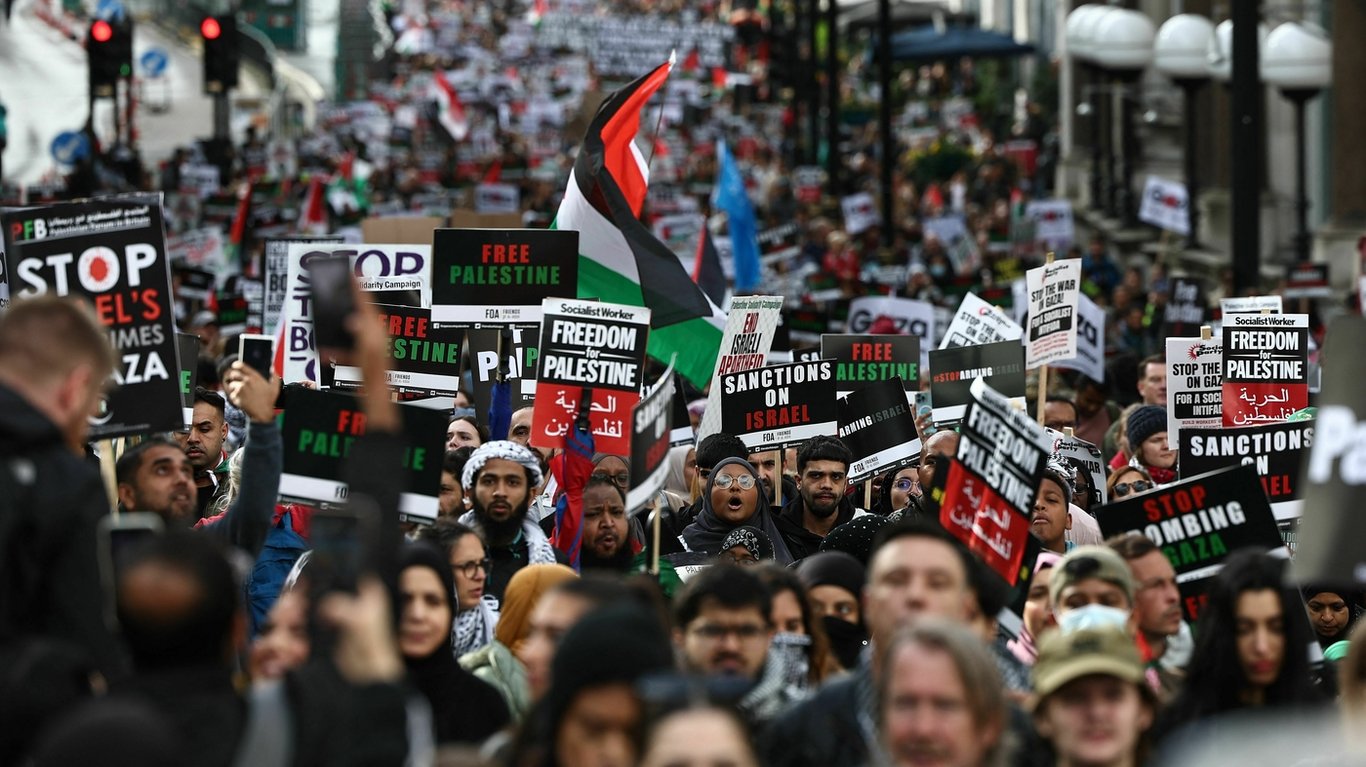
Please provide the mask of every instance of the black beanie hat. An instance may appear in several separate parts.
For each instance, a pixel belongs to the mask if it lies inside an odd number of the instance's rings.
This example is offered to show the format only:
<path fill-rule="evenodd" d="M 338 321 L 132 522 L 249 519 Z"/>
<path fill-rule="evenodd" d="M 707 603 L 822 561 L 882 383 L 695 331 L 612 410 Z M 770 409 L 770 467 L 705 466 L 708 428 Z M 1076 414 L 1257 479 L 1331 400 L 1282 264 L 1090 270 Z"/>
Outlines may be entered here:
<path fill-rule="evenodd" d="M 553 734 L 577 694 L 587 688 L 613 683 L 625 683 L 633 686 L 642 678 L 652 673 L 671 669 L 674 662 L 670 640 L 660 622 L 642 608 L 631 605 L 606 607 L 590 612 L 566 632 L 556 650 L 551 669 L 551 683 L 545 699 L 547 722 Z"/>
<path fill-rule="evenodd" d="M 1154 434 L 1167 431 L 1167 417 L 1165 408 L 1157 405 L 1143 405 L 1131 412 L 1126 422 L 1126 432 L 1131 452 L 1137 454 L 1141 444 Z"/>
<path fill-rule="evenodd" d="M 850 555 L 865 567 L 870 556 L 874 538 L 882 527 L 893 523 L 888 517 L 875 514 L 863 514 L 855 517 L 849 521 L 833 528 L 819 547 L 822 552 L 843 552 Z"/>
<path fill-rule="evenodd" d="M 1064 494 L 1066 503 L 1071 504 L 1075 489 L 1073 484 L 1075 473 L 1071 466 L 1055 455 L 1048 460 L 1042 474 L 1042 479 L 1051 480 L 1057 484 Z"/>
<path fill-rule="evenodd" d="M 808 590 L 814 587 L 824 585 L 833 585 L 845 589 L 857 599 L 861 598 L 862 590 L 866 580 L 865 566 L 850 554 L 840 551 L 825 551 L 803 559 L 796 567 L 797 575 Z"/>

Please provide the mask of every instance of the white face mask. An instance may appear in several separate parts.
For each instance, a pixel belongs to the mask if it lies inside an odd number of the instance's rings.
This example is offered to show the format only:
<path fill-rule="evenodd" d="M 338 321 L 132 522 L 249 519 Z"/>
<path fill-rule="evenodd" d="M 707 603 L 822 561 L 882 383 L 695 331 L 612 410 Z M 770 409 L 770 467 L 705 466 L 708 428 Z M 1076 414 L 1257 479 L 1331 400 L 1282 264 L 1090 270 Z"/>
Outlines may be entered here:
<path fill-rule="evenodd" d="M 1115 628 L 1126 631 L 1130 615 L 1129 611 L 1099 604 L 1089 604 L 1061 613 L 1058 617 L 1058 626 L 1065 634 L 1085 629 L 1098 629 Z"/>

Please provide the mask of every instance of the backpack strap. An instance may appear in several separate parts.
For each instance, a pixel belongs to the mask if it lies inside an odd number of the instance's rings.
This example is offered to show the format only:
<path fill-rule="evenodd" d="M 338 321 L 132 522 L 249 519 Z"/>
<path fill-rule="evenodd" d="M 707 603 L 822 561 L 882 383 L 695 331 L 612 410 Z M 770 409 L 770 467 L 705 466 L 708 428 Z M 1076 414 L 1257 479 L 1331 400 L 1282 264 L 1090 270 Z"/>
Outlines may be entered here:
<path fill-rule="evenodd" d="M 287 767 L 293 763 L 294 733 L 293 718 L 283 681 L 275 680 L 268 683 L 253 685 L 247 697 L 248 709 L 247 723 L 233 762 L 233 767 Z"/>

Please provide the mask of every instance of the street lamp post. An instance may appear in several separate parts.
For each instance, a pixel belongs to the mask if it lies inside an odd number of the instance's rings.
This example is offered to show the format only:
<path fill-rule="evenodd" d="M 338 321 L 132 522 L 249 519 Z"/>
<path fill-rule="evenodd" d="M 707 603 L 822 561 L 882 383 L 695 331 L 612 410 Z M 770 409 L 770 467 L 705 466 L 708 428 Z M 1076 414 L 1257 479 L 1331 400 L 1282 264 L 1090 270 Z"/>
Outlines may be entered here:
<path fill-rule="evenodd" d="M 1110 71 L 1121 88 L 1121 176 L 1116 202 L 1120 219 L 1126 228 L 1136 225 L 1137 206 L 1133 188 L 1133 170 L 1135 161 L 1136 143 L 1133 124 L 1133 105 L 1138 95 L 1132 93 L 1144 70 L 1152 60 L 1155 31 L 1152 21 L 1142 12 L 1123 8 L 1112 8 L 1096 25 L 1093 57 L 1100 65 Z"/>
<path fill-rule="evenodd" d="M 1188 231 L 1186 241 L 1187 247 L 1193 249 L 1199 247 L 1199 190 L 1195 114 L 1195 100 L 1198 92 L 1209 79 L 1208 51 L 1215 36 L 1213 24 L 1207 18 L 1194 14 L 1179 14 L 1168 19 L 1158 31 L 1154 44 L 1154 64 L 1157 70 L 1171 79 L 1183 90 L 1185 147 L 1184 160 L 1187 197 Z"/>
<path fill-rule="evenodd" d="M 1294 104 L 1296 123 L 1296 212 L 1295 255 L 1297 263 L 1310 261 L 1310 236 L 1307 223 L 1309 205 L 1306 184 L 1306 138 L 1305 117 L 1306 103 L 1331 83 L 1332 45 L 1323 30 L 1311 25 L 1297 22 L 1287 22 L 1279 26 L 1269 34 L 1262 50 L 1261 65 L 1264 79 L 1279 89 L 1284 97 Z"/>
<path fill-rule="evenodd" d="M 1078 114 L 1090 118 L 1091 168 L 1089 176 L 1090 205 L 1092 210 L 1112 210 L 1114 200 L 1107 194 L 1110 190 L 1105 178 L 1114 176 L 1110 137 L 1104 116 L 1107 111 L 1104 107 L 1104 72 L 1094 61 L 1094 33 L 1097 22 L 1110 11 L 1110 7 L 1099 5 L 1084 5 L 1072 11 L 1067 20 L 1065 31 L 1069 50 L 1088 76 L 1089 84 L 1084 91 L 1087 103 L 1079 107 Z"/>

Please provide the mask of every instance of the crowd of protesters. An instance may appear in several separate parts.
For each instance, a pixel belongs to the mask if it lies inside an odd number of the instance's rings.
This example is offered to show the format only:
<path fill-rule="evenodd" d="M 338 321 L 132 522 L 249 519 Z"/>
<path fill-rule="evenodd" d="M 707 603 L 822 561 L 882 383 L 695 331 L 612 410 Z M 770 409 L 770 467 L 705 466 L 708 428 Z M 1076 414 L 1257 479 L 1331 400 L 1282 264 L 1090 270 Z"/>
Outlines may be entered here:
<path fill-rule="evenodd" d="M 226 355 L 213 315 L 186 314 L 183 325 L 201 336 L 205 369 L 186 431 L 141 440 L 114 458 L 88 446 L 87 421 L 116 363 L 101 325 L 76 301 L 36 297 L 12 302 L 0 321 L 0 764 L 99 764 L 884 765 L 1094 765 L 1272 763 L 1245 743 L 1271 733 L 1300 745 L 1292 757 L 1350 764 L 1361 759 L 1366 642 L 1354 638 L 1366 598 L 1352 585 L 1291 583 L 1280 552 L 1234 551 L 1190 625 L 1168 554 L 1138 533 L 1101 539 L 1098 487 L 1063 461 L 1049 461 L 1029 521 L 1042 546 L 1018 629 L 997 622 L 1011 597 L 980 561 L 939 525 L 926 489 L 957 448 L 955 431 L 924 429 L 919 460 L 860 487 L 847 481 L 854 455 L 834 435 L 813 437 L 787 456 L 749 451 L 736 435 L 716 434 L 669 452 L 667 485 L 650 508 L 628 508 L 631 460 L 602 454 L 571 483 L 564 455 L 530 446 L 530 407 L 497 422 L 458 396 L 447 432 L 436 521 L 399 525 L 393 472 L 406 446 L 384 380 L 388 337 L 363 301 L 351 321 L 368 430 L 348 459 L 354 557 L 337 556 L 336 511 L 281 501 L 281 384 Z M 651 192 L 712 184 L 717 136 L 734 142 L 764 228 L 798 225 L 791 253 L 765 260 L 765 289 L 832 318 L 850 297 L 888 291 L 953 308 L 968 290 L 1008 302 L 1010 285 L 1043 256 L 1020 211 L 1049 192 L 1051 136 L 1036 104 L 996 114 L 973 62 L 911 71 L 896 87 L 902 134 L 892 221 L 857 232 L 841 226 L 839 197 L 874 189 L 880 159 L 873 128 L 850 126 L 845 174 L 808 200 L 794 181 L 794 107 L 774 101 L 757 45 L 747 93 L 693 97 L 651 137 L 663 171 Z M 456 4 L 425 16 L 392 8 L 388 19 L 401 40 L 371 101 L 327 107 L 317 132 L 292 144 L 248 137 L 225 177 L 256 206 L 229 206 L 243 222 L 239 267 L 253 263 L 254 237 L 311 226 L 345 233 L 365 216 L 452 208 L 477 180 L 511 181 L 526 225 L 548 224 L 571 161 L 573 114 L 597 85 L 591 68 L 533 59 L 495 77 L 489 63 L 499 34 L 527 30 L 489 8 Z M 1176 455 L 1166 441 L 1166 379 L 1161 316 L 1170 277 L 1162 261 L 1121 262 L 1098 237 L 1057 255 L 1081 258 L 1085 291 L 1105 312 L 1106 376 L 1055 371 L 1040 421 L 1101 447 L 1111 501 L 1176 481 Z M 160 175 L 172 228 L 185 232 L 206 223 L 214 195 L 188 190 L 180 168 L 213 159 L 182 152 Z M 451 142 L 427 109 L 435 70 L 469 73 L 455 88 L 467 102 L 470 138 Z M 114 552 L 104 530 L 110 485 L 121 514 L 154 514 L 167 531 Z M 557 503 L 583 511 L 577 536 L 555 529 Z M 558 118 L 519 120 L 530 99 L 557 104 Z M 707 8 L 714 17 L 767 24 L 752 8 Z M 866 96 L 861 62 L 849 62 L 848 96 Z M 928 222 L 960 221 L 962 234 L 947 243 Z M 321 220 L 305 200 L 325 188 Z M 675 197 L 649 215 L 680 210 Z"/>

